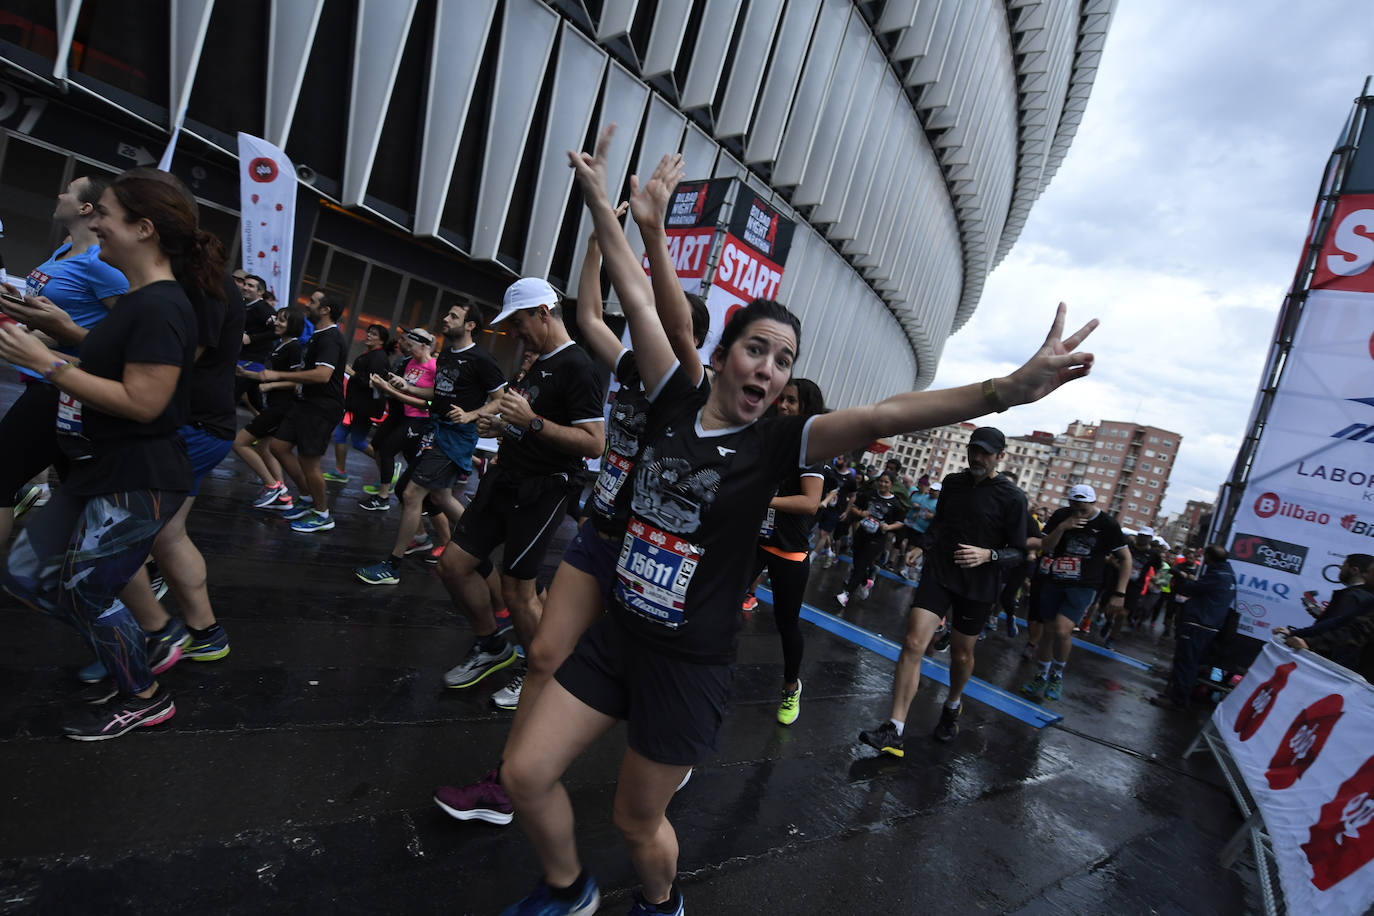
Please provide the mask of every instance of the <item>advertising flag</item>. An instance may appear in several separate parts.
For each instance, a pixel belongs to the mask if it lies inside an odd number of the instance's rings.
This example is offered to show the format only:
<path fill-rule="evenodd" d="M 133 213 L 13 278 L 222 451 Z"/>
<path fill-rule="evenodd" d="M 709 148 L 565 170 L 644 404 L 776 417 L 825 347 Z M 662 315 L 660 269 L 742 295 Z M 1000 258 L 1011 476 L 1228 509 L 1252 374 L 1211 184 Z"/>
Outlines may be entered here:
<path fill-rule="evenodd" d="M 240 167 L 242 266 L 245 271 L 263 278 L 268 288 L 282 303 L 290 300 L 292 245 L 294 234 L 297 179 L 294 166 L 282 151 L 265 140 L 240 132 L 238 138 Z"/>

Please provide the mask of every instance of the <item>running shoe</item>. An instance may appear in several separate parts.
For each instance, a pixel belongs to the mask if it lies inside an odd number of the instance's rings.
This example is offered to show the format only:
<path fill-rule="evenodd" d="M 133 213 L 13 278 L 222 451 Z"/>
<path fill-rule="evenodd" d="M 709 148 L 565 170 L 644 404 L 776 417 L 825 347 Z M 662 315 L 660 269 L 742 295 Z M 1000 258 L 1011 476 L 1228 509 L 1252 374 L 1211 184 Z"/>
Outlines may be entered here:
<path fill-rule="evenodd" d="M 287 521 L 294 521 L 305 518 L 315 511 L 312 500 L 302 495 L 296 502 L 294 506 L 288 507 L 283 516 Z"/>
<path fill-rule="evenodd" d="M 493 672 L 509 666 L 516 661 L 515 649 L 509 644 L 505 644 L 502 651 L 495 653 L 488 653 L 483 651 L 479 640 L 473 644 L 466 657 L 456 666 L 444 674 L 444 682 L 448 687 L 457 689 L 469 687 L 476 684 Z"/>
<path fill-rule="evenodd" d="M 347 483 L 350 476 L 345 473 L 341 473 L 335 470 L 324 471 L 322 475 L 325 480 L 330 482 Z"/>
<path fill-rule="evenodd" d="M 1019 627 L 1014 613 L 1007 613 L 1005 623 L 1006 633 L 1009 638 L 1016 638 L 1019 633 Z"/>
<path fill-rule="evenodd" d="M 463 786 L 440 786 L 434 793 L 435 803 L 446 813 L 458 820 L 478 820 L 497 825 L 507 825 L 512 821 L 514 813 L 513 804 L 500 783 L 497 770 L 493 770 L 476 783 Z"/>
<path fill-rule="evenodd" d="M 385 498 L 377 495 L 372 495 L 366 497 L 357 504 L 362 508 L 368 511 L 388 511 L 391 507 L 391 502 L 389 498 Z"/>
<path fill-rule="evenodd" d="M 1028 641 L 1021 653 L 1022 660 L 1031 660 L 1035 658 L 1037 653 L 1037 644 Z"/>
<path fill-rule="evenodd" d="M 821 566 L 827 569 L 833 566 L 836 557 L 832 551 L 826 551 L 822 559 Z"/>
<path fill-rule="evenodd" d="M 259 508 L 271 508 L 280 496 L 287 495 L 287 489 L 281 482 L 271 485 L 264 485 L 258 492 L 253 500 L 253 506 Z"/>
<path fill-rule="evenodd" d="M 847 607 L 850 600 L 849 592 L 843 591 L 836 595 L 836 601 L 839 603 L 841 607 Z"/>
<path fill-rule="evenodd" d="M 437 565 L 445 549 L 445 545 L 435 545 L 425 558 L 425 562 L 430 565 Z"/>
<path fill-rule="evenodd" d="M 1025 696 L 1032 698 L 1037 698 L 1043 696 L 1050 681 L 1042 674 L 1038 674 L 1034 679 L 1022 685 L 1020 692 Z"/>
<path fill-rule="evenodd" d="M 882 752 L 899 758 L 904 757 L 904 737 L 898 733 L 896 727 L 891 721 L 887 721 L 871 731 L 864 731 L 860 733 L 860 741 Z"/>
<path fill-rule="evenodd" d="M 1103 647 L 1109 651 L 1114 651 L 1115 648 L 1114 639 L 1109 637 L 1104 641 Z"/>
<path fill-rule="evenodd" d="M 108 677 L 108 671 L 102 662 L 98 658 L 86 666 L 78 670 L 75 676 L 78 681 L 84 684 L 96 684 L 102 681 Z"/>
<path fill-rule="evenodd" d="M 1045 698 L 1049 700 L 1058 701 L 1062 699 L 1063 691 L 1063 680 L 1062 676 L 1052 676 L 1048 679 L 1044 694 Z"/>
<path fill-rule="evenodd" d="M 154 695 L 146 699 L 136 696 L 116 697 L 105 703 L 87 710 L 73 718 L 64 728 L 66 736 L 75 740 L 88 741 L 104 740 L 121 736 L 134 728 L 153 726 L 171 719 L 175 713 L 175 706 L 169 693 L 159 686 Z"/>
<path fill-rule="evenodd" d="M 494 611 L 493 615 L 497 626 L 497 635 L 503 634 L 513 630 L 513 622 L 509 611 L 506 607 L 501 609 Z"/>
<path fill-rule="evenodd" d="M 674 884 L 672 890 L 673 894 L 670 900 L 676 900 L 676 906 L 670 909 L 666 908 L 669 903 L 659 904 L 649 904 L 638 890 L 633 894 L 633 905 L 627 916 L 684 916 L 685 911 L 683 897 Z"/>
<path fill-rule="evenodd" d="M 870 577 L 865 580 L 864 589 L 870 591 L 874 585 L 875 579 Z"/>
<path fill-rule="evenodd" d="M 283 489 L 273 501 L 258 507 L 266 510 L 288 512 L 292 511 L 294 505 L 292 497 Z"/>
<path fill-rule="evenodd" d="M 366 494 L 375 495 L 379 493 L 380 487 L 376 484 L 367 484 L 369 485 L 364 485 L 363 490 Z"/>
<path fill-rule="evenodd" d="M 230 652 L 230 646 L 227 634 L 221 625 L 216 622 L 203 637 L 192 636 L 190 640 L 183 648 L 183 657 L 196 662 L 211 662 L 219 660 L 227 656 Z"/>
<path fill-rule="evenodd" d="M 78 697 L 83 704 L 92 705 L 99 705 L 104 704 L 118 695 L 118 689 L 111 678 L 106 677 L 97 682 L 88 685 L 79 692 Z"/>
<path fill-rule="evenodd" d="M 166 594 L 169 588 L 168 584 L 164 576 L 155 571 L 155 567 L 150 564 L 150 570 L 149 581 L 156 600 L 161 601 Z"/>
<path fill-rule="evenodd" d="M 933 732 L 933 736 L 937 741 L 948 742 L 954 739 L 959 733 L 958 719 L 963 706 L 960 706 L 952 709 L 943 705 L 940 718 Z"/>
<path fill-rule="evenodd" d="M 947 650 L 950 644 L 951 636 L 951 630 L 948 625 L 942 624 L 936 632 L 933 641 L 934 648 L 937 652 Z"/>
<path fill-rule="evenodd" d="M 147 634 L 147 656 L 150 669 L 154 675 L 161 674 L 175 665 L 183 656 L 185 647 L 190 641 L 191 637 L 185 625 L 179 618 L 173 616 L 160 632 Z"/>
<path fill-rule="evenodd" d="M 864 600 L 868 598 L 871 591 L 871 586 L 872 580 L 868 580 L 867 584 L 861 586 L 857 589 L 856 596 L 858 600 Z"/>
<path fill-rule="evenodd" d="M 313 512 L 310 516 L 292 521 L 291 526 L 292 530 L 297 532 L 308 533 L 331 530 L 335 527 L 335 522 L 332 516 L 327 515 L 317 512 Z"/>
<path fill-rule="evenodd" d="M 430 536 L 426 535 L 422 538 L 413 538 L 406 547 L 403 554 L 407 556 L 418 553 L 430 551 L 434 547 L 433 542 Z"/>
<path fill-rule="evenodd" d="M 777 721 L 783 725 L 792 725 L 799 716 L 801 687 L 799 680 L 796 690 L 790 691 L 784 691 L 777 715 Z"/>
<path fill-rule="evenodd" d="M 746 612 L 750 612 L 756 609 L 758 605 L 758 601 L 755 595 L 749 593 L 742 603 L 742 610 Z"/>
<path fill-rule="evenodd" d="M 395 458 L 393 465 L 393 474 L 390 482 L 392 487 L 394 488 L 402 473 L 404 467 L 400 458 Z"/>
<path fill-rule="evenodd" d="M 363 583 L 373 585 L 394 585 L 400 582 L 399 568 L 389 558 L 380 562 L 368 566 L 357 568 L 354 576 Z"/>
<path fill-rule="evenodd" d="M 13 518 L 17 520 L 34 507 L 41 504 L 40 500 L 48 489 L 46 484 L 29 487 L 23 494 L 12 510 Z"/>
<path fill-rule="evenodd" d="M 572 901 L 559 900 L 553 897 L 551 889 L 541 881 L 529 895 L 502 911 L 501 916 L 582 916 L 595 913 L 599 907 L 600 895 L 595 881 L 588 875 L 585 879 L 576 899 Z"/>
<path fill-rule="evenodd" d="M 527 672 L 522 670 L 515 674 L 509 683 L 504 687 L 496 691 L 492 696 L 492 701 L 495 706 L 502 709 L 511 710 L 518 708 L 521 693 Z"/>

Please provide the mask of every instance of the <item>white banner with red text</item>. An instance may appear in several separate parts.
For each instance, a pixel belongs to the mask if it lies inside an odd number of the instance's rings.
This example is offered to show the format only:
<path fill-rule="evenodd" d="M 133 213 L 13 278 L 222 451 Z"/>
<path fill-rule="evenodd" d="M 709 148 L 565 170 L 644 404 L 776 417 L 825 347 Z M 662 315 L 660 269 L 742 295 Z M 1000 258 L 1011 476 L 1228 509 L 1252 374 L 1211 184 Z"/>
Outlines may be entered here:
<path fill-rule="evenodd" d="M 1288 912 L 1340 916 L 1364 913 L 1374 899 L 1374 686 L 1307 652 L 1296 652 L 1270 641 L 1241 682 L 1216 710 L 1212 718 L 1260 811 L 1273 848 Z"/>
<path fill-rule="evenodd" d="M 297 182 L 295 167 L 281 150 L 262 139 L 240 132 L 238 136 L 240 171 L 242 266 L 246 272 L 262 277 L 281 305 L 285 305 L 292 299 L 290 284 Z"/>
<path fill-rule="evenodd" d="M 1305 627 L 1313 620 L 1301 605 L 1305 593 L 1320 608 L 1337 588 L 1340 563 L 1350 553 L 1374 554 L 1374 268 L 1374 194 L 1346 194 L 1340 200 L 1318 261 L 1310 292 L 1253 463 L 1249 482 L 1237 508 L 1228 546 L 1235 555 L 1241 632 L 1265 640 L 1277 626 Z"/>

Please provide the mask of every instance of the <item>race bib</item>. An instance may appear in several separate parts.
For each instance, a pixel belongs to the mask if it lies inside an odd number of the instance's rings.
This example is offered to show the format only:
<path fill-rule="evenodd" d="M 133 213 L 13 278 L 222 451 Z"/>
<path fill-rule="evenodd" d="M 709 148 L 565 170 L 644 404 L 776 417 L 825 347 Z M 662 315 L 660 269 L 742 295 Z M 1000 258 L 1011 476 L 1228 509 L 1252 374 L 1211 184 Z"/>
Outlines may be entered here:
<path fill-rule="evenodd" d="M 1082 570 L 1082 558 L 1073 556 L 1053 557 L 1050 569 L 1052 575 L 1062 578 L 1081 578 Z"/>
<path fill-rule="evenodd" d="M 880 524 L 877 518 L 869 516 L 860 521 L 860 529 L 866 533 L 873 534 L 878 532 Z"/>
<path fill-rule="evenodd" d="M 594 508 L 605 517 L 611 517 L 614 513 L 615 499 L 634 466 L 633 461 L 608 450 L 595 483 L 592 496 Z"/>
<path fill-rule="evenodd" d="M 674 630 L 684 624 L 685 601 L 689 586 L 698 566 L 701 549 L 685 540 L 659 530 L 637 519 L 630 519 L 617 563 L 617 594 L 624 607 L 643 618 Z"/>
<path fill-rule="evenodd" d="M 59 397 L 58 409 L 56 419 L 56 430 L 59 435 L 84 436 L 84 427 L 82 419 L 82 404 L 68 393 L 62 392 Z"/>
<path fill-rule="evenodd" d="M 773 535 L 775 528 L 775 509 L 770 507 L 767 510 L 761 525 L 759 535 L 760 538 L 767 538 Z"/>

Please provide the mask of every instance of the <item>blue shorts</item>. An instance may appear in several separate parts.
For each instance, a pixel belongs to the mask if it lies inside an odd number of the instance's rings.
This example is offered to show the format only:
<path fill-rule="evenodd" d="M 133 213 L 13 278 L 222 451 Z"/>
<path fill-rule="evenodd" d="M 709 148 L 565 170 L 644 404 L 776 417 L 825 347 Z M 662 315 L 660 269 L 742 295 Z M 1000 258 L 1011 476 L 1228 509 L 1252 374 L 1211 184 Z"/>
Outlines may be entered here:
<path fill-rule="evenodd" d="M 333 441 L 337 444 L 341 444 L 350 439 L 354 450 L 365 451 L 368 445 L 368 436 L 372 427 L 373 419 L 364 417 L 360 419 L 356 414 L 351 414 L 352 424 L 341 422 L 334 431 Z"/>
<path fill-rule="evenodd" d="M 576 535 L 565 551 L 562 561 L 596 579 L 601 591 L 604 607 L 609 607 L 613 588 L 616 580 L 616 565 L 620 546 L 619 542 L 602 535 L 589 518 L 579 528 Z"/>
<path fill-rule="evenodd" d="M 478 435 L 475 423 L 455 424 L 436 420 L 433 426 L 434 443 L 465 475 L 472 471 L 471 459 L 478 442 Z"/>
<path fill-rule="evenodd" d="M 1046 578 L 1040 588 L 1040 603 L 1038 619 L 1043 622 L 1052 622 L 1056 616 L 1062 616 L 1070 620 L 1075 626 L 1080 623 L 1085 612 L 1097 595 L 1097 589 L 1091 586 L 1071 585 Z"/>
<path fill-rule="evenodd" d="M 178 431 L 186 446 L 193 472 L 193 482 L 188 495 L 192 497 L 196 496 L 203 478 L 215 467 L 219 464 L 232 448 L 233 440 L 216 437 L 194 426 L 184 425 Z"/>

